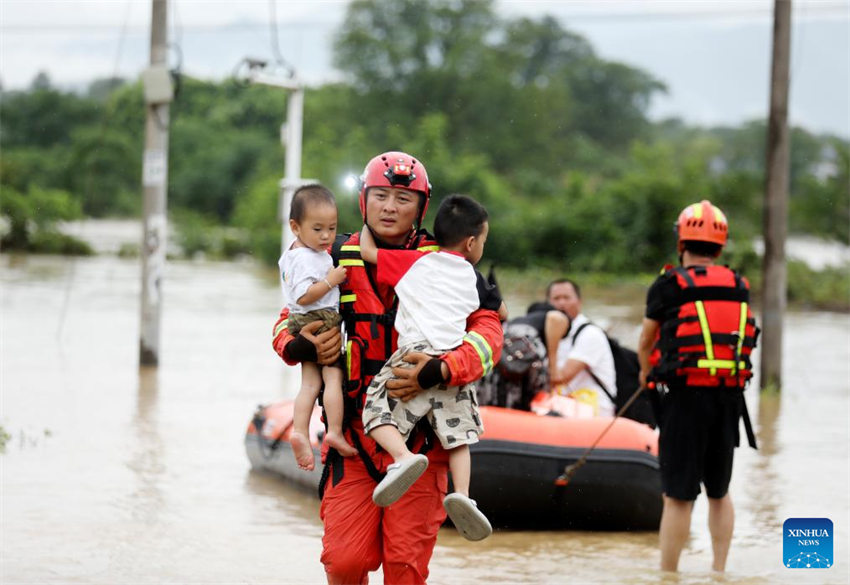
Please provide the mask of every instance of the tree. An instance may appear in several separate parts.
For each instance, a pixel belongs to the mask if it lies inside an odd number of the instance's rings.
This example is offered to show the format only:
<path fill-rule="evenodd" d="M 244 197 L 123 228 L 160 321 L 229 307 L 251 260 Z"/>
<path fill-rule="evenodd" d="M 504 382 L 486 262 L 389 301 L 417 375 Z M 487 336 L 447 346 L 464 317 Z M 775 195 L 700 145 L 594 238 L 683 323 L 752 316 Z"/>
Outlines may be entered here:
<path fill-rule="evenodd" d="M 645 72 L 597 58 L 585 38 L 565 30 L 551 17 L 502 21 L 494 14 L 492 2 L 444 0 L 434 2 L 359 0 L 350 4 L 348 15 L 335 43 L 335 64 L 349 74 L 350 83 L 358 90 L 358 110 L 366 119 L 383 120 L 383 125 L 372 124 L 370 139 L 387 144 L 391 135 L 409 131 L 417 117 L 438 113 L 447 115 L 449 140 L 453 151 L 484 154 L 495 168 L 532 169 L 546 177 L 576 162 L 575 153 L 590 141 L 625 153 L 631 140 L 642 136 L 650 126 L 645 116 L 651 97 L 664 86 Z"/>
<path fill-rule="evenodd" d="M 12 148 L 25 145 L 46 148 L 61 144 L 70 144 L 73 127 L 81 125 L 92 125 L 99 119 L 99 105 L 94 101 L 71 94 L 66 94 L 54 89 L 34 83 L 34 89 L 27 92 L 10 92 L 0 103 L 0 131 L 4 148 Z"/>

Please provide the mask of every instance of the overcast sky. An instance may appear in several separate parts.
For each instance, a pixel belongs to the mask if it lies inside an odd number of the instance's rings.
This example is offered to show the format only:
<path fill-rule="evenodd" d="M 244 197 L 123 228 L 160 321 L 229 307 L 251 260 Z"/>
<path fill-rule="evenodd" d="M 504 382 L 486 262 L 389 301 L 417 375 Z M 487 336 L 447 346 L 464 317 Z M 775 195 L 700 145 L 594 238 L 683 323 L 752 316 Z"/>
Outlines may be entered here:
<path fill-rule="evenodd" d="M 667 84 L 669 93 L 654 100 L 650 114 L 655 119 L 676 115 L 690 123 L 705 125 L 734 124 L 767 115 L 773 4 L 772 0 L 565 1 L 501 0 L 496 9 L 505 17 L 554 15 L 568 29 L 584 35 L 602 57 L 643 68 Z M 0 76 L 4 89 L 26 88 L 39 71 L 46 71 L 54 82 L 64 87 L 81 87 L 92 79 L 114 75 L 135 79 L 149 60 L 150 0 L 0 0 Z M 185 74 L 216 80 L 229 75 L 244 56 L 271 57 L 270 14 L 274 5 L 281 52 L 308 83 L 319 83 L 335 77 L 331 62 L 331 40 L 345 13 L 347 0 L 293 1 L 289 0 L 170 0 L 170 39 L 175 46 L 170 59 L 171 66 L 180 63 Z M 795 0 L 793 16 L 790 114 L 791 122 L 817 132 L 831 132 L 850 139 L 850 0 Z"/>

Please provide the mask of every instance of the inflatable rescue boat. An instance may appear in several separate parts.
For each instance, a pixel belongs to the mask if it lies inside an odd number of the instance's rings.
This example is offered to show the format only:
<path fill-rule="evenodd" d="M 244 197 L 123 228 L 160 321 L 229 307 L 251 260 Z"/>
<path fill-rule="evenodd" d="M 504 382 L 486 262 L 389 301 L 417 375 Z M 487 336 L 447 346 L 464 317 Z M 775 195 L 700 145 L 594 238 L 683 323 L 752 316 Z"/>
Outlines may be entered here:
<path fill-rule="evenodd" d="M 471 495 L 496 527 L 527 529 L 653 530 L 658 529 L 662 507 L 660 476 L 657 455 L 657 432 L 647 426 L 628 419 L 565 417 L 537 401 L 535 413 L 488 406 L 480 407 L 485 430 L 479 442 L 471 446 L 472 464 Z M 299 470 L 288 441 L 293 419 L 293 402 L 283 402 L 259 408 L 249 424 L 245 439 L 246 451 L 253 469 L 282 475 L 289 483 L 316 491 L 323 470 L 319 455 L 323 428 L 318 407 L 314 409 L 310 425 L 310 435 L 316 457 L 316 468 L 309 472 Z M 577 468 L 566 485 L 556 481 L 568 465 L 576 464 L 587 453 L 586 461 Z M 604 432 L 596 447 L 586 452 Z"/>

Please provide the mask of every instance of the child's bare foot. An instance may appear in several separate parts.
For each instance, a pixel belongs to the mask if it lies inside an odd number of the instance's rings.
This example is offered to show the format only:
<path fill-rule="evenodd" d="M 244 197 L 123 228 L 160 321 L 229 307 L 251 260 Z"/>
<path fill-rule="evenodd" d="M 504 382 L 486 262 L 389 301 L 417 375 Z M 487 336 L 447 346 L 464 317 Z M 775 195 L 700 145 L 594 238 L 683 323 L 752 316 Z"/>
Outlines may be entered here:
<path fill-rule="evenodd" d="M 290 436 L 290 443 L 298 465 L 300 469 L 309 471 L 314 469 L 314 456 L 310 442 L 306 435 L 302 433 L 293 431 Z"/>
<path fill-rule="evenodd" d="M 328 430 L 323 440 L 325 442 L 331 447 L 335 449 L 344 457 L 348 457 L 356 455 L 357 453 L 356 449 L 347 442 L 343 435 Z"/>

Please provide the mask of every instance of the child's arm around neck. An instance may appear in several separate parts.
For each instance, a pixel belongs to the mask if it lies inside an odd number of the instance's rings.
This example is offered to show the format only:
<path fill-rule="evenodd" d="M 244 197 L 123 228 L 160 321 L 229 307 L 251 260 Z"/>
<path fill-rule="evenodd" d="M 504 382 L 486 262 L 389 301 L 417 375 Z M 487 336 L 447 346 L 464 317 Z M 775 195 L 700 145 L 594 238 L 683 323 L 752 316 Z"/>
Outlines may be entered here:
<path fill-rule="evenodd" d="M 363 228 L 360 234 L 360 253 L 363 260 L 372 264 L 376 264 L 377 262 L 378 249 L 373 236 L 368 226 L 364 224 Z"/>

